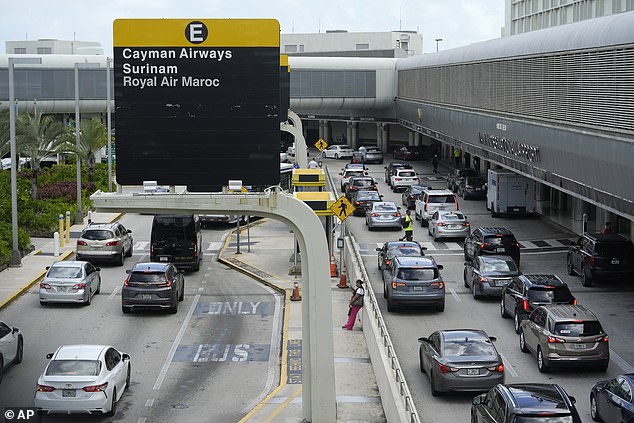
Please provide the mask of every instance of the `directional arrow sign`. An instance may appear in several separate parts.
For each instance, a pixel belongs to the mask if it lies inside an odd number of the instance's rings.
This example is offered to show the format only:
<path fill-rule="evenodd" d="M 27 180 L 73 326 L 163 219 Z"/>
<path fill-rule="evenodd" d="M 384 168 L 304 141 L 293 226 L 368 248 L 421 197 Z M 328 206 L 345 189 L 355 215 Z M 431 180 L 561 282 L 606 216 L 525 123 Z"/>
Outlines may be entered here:
<path fill-rule="evenodd" d="M 355 208 L 347 199 L 345 196 L 341 196 L 335 203 L 333 203 L 330 209 L 341 221 L 343 221 L 354 212 Z"/>

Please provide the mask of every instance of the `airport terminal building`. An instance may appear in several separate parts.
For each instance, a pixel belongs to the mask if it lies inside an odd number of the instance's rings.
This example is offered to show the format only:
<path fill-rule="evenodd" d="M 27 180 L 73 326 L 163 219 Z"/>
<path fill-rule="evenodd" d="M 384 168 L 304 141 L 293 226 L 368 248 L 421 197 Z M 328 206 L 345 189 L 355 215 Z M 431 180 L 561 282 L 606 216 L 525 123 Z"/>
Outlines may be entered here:
<path fill-rule="evenodd" d="M 626 12 L 483 42 L 441 52 L 400 57 L 327 57 L 289 54 L 291 107 L 304 121 L 304 135 L 310 147 L 320 137 L 329 143 L 342 142 L 356 148 L 360 145 L 377 145 L 387 152 L 400 145 L 418 146 L 427 152 L 437 148 L 445 160 L 450 161 L 456 148 L 461 152 L 461 166 L 477 168 L 483 174 L 490 168 L 501 166 L 536 180 L 539 212 L 550 220 L 581 234 L 585 215 L 589 231 L 599 230 L 610 220 L 615 231 L 634 238 L 634 48 L 634 12 Z M 16 66 L 14 83 L 19 112 L 38 112 L 59 114 L 68 119 L 74 116 L 75 63 L 95 63 L 99 66 L 78 70 L 80 107 L 83 119 L 98 116 L 105 118 L 108 57 L 98 55 L 52 55 L 40 55 L 42 64 Z M 8 58 L 0 55 L 0 108 L 8 108 Z"/>

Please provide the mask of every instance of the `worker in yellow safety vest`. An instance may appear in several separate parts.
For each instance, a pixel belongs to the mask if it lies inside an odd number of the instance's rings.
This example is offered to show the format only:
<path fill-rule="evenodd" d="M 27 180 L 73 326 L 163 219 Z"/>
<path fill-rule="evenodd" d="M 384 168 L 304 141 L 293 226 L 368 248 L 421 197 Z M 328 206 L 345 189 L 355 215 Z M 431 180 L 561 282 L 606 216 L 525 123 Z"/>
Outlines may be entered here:
<path fill-rule="evenodd" d="M 403 224 L 404 230 L 404 236 L 399 240 L 403 241 L 405 240 L 409 241 L 413 241 L 413 222 L 410 214 L 410 210 L 408 209 L 404 218 Z"/>

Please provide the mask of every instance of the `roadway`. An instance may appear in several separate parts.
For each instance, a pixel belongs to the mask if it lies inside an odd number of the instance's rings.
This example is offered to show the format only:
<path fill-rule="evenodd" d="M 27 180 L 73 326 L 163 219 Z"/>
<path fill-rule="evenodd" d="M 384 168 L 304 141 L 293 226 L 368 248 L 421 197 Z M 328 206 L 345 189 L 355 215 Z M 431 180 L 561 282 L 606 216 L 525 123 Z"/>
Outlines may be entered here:
<path fill-rule="evenodd" d="M 446 283 L 447 293 L 445 312 L 422 309 L 407 309 L 389 313 L 382 297 L 382 279 L 377 267 L 376 245 L 403 237 L 403 231 L 367 231 L 364 218 L 352 216 L 346 220 L 346 228 L 353 233 L 359 245 L 372 286 L 378 298 L 385 321 L 419 414 L 426 423 L 445 423 L 449 421 L 469 421 L 470 406 L 474 393 L 452 393 L 432 398 L 428 377 L 420 372 L 418 356 L 418 337 L 429 336 L 434 330 L 456 328 L 478 328 L 497 338 L 496 347 L 504 358 L 506 383 L 532 382 L 561 384 L 577 401 L 577 406 L 583 421 L 590 421 L 589 394 L 594 382 L 628 371 L 634 371 L 634 328 L 629 320 L 634 312 L 634 287 L 627 283 L 598 283 L 590 288 L 581 287 L 579 277 L 566 275 L 566 250 L 522 252 L 521 271 L 525 273 L 555 273 L 568 283 L 579 303 L 587 306 L 596 313 L 609 336 L 612 353 L 609 369 L 605 373 L 586 369 L 554 370 L 547 374 L 539 373 L 534 355 L 519 352 L 518 338 L 513 329 L 511 319 L 501 319 L 498 299 L 474 300 L 470 291 L 463 284 L 463 263 L 462 242 L 458 240 L 434 242 L 417 220 L 414 226 L 414 239 L 429 247 L 425 254 L 434 256 L 445 267 L 441 272 Z M 468 201 L 458 198 L 460 209 L 467 215 L 473 227 L 484 226 L 505 226 L 512 230 L 519 241 L 542 241 L 556 245 L 552 240 L 577 238 L 574 234 L 539 218 L 492 218 L 486 210 L 484 201 Z M 405 209 L 401 202 L 401 193 L 394 194 L 384 182 L 384 165 L 367 165 L 369 172 L 379 183 L 379 190 L 385 201 L 393 201 Z M 424 183 L 436 188 L 446 188 L 446 181 L 432 177 L 430 163 L 413 162 Z M 323 162 L 330 170 L 334 178 L 335 186 L 339 187 L 338 173 L 346 162 L 327 159 Z"/>
<path fill-rule="evenodd" d="M 128 268 L 137 261 L 147 260 L 152 216 L 127 214 L 120 221 L 133 232 L 135 251 L 133 257 L 127 259 L 123 267 L 101 264 L 102 288 L 89 307 L 60 305 L 40 306 L 36 286 L 2 311 L 2 319 L 20 328 L 24 334 L 25 352 L 23 364 L 10 368 L 0 386 L 0 406 L 32 406 L 36 381 L 46 364 L 46 354 L 54 351 L 59 345 L 81 343 L 110 344 L 132 356 L 132 383 L 119 402 L 115 420 L 129 422 L 188 421 L 238 421 L 279 383 L 279 352 L 283 305 L 282 297 L 271 289 L 215 261 L 215 257 L 229 228 L 225 226 L 202 231 L 206 251 L 200 271 L 185 273 L 185 297 L 176 315 L 158 312 L 139 312 L 124 315 L 121 310 L 120 290 Z M 46 417 L 46 421 L 68 421 L 68 416 Z M 106 417 L 94 417 L 93 421 L 108 421 Z M 86 421 L 84 416 L 74 421 Z"/>

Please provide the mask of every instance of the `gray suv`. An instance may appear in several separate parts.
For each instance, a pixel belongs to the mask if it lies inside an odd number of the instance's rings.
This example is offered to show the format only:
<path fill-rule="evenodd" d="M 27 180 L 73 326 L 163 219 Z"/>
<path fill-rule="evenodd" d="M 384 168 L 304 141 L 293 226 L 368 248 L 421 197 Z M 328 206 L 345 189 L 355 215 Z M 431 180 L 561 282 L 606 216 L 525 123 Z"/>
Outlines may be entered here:
<path fill-rule="evenodd" d="M 133 244 L 132 231 L 125 228 L 121 223 L 115 222 L 113 223 L 93 223 L 88 225 L 82 232 L 76 243 L 76 260 L 81 261 L 112 261 L 121 267 L 124 263 L 124 257 L 130 257 L 133 253 Z"/>
<path fill-rule="evenodd" d="M 128 313 L 136 309 L 166 309 L 173 314 L 177 313 L 178 303 L 184 299 L 184 280 L 183 271 L 179 271 L 172 263 L 165 263 L 145 262 L 135 264 L 132 269 L 126 271 L 128 276 L 124 282 L 121 295 L 123 313 Z"/>
<path fill-rule="evenodd" d="M 439 271 L 444 267 L 435 263 L 434 257 L 428 256 L 420 257 L 396 256 L 383 271 L 384 291 L 384 296 L 387 300 L 387 308 L 388 312 L 394 311 L 397 306 L 419 306 L 432 305 L 439 311 L 444 311 L 445 305 L 445 286 Z"/>

